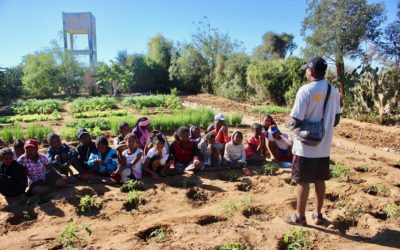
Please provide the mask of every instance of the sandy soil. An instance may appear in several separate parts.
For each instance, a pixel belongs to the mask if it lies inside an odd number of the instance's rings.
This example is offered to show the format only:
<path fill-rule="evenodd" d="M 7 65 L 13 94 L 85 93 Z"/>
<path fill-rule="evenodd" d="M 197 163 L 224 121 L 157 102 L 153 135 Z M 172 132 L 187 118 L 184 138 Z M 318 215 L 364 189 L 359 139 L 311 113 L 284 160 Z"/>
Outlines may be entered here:
<path fill-rule="evenodd" d="M 221 245 L 228 242 L 239 242 L 251 249 L 277 249 L 280 237 L 295 227 L 285 224 L 284 219 L 295 207 L 295 187 L 290 184 L 290 169 L 280 169 L 276 176 L 264 176 L 260 168 L 251 167 L 252 175 L 246 178 L 239 172 L 235 172 L 239 178 L 234 182 L 226 181 L 226 175 L 222 172 L 206 172 L 193 175 L 177 176 L 156 181 L 146 178 L 143 181 L 146 187 L 144 202 L 135 209 L 127 211 L 124 206 L 128 196 L 116 187 L 78 182 L 73 187 L 52 194 L 52 199 L 36 206 L 18 205 L 8 205 L 4 199 L 0 198 L 0 249 L 57 249 L 62 248 L 56 239 L 69 220 L 79 223 L 90 224 L 94 234 L 85 238 L 83 245 L 89 249 L 216 249 Z M 314 240 L 313 245 L 314 249 L 393 249 L 400 248 L 400 221 L 381 218 L 377 213 L 389 203 L 400 203 L 400 167 L 396 162 L 400 160 L 400 127 L 386 127 L 344 119 L 340 125 L 336 128 L 331 158 L 335 162 L 347 165 L 352 171 L 350 179 L 342 181 L 332 180 L 327 183 L 327 194 L 324 212 L 329 222 L 322 226 L 314 226 L 311 219 L 313 192 L 310 196 L 307 217 L 309 225 L 306 229 L 312 232 Z M 259 116 L 249 113 L 250 105 L 230 101 L 220 97 L 202 94 L 194 96 L 186 96 L 182 98 L 186 106 L 206 105 L 222 112 L 243 112 L 245 125 L 259 121 Z M 101 203 L 101 208 L 88 215 L 77 213 L 79 198 L 87 193 L 96 195 L 97 201 Z M 339 220 L 344 211 L 339 195 L 347 198 L 344 204 L 360 204 L 362 212 L 356 219 L 355 223 L 347 223 Z M 376 196 L 365 193 L 363 189 L 373 184 L 384 184 L 389 190 L 389 196 Z M 149 234 L 158 228 L 162 228 L 166 233 L 165 239 L 159 242 Z M 253 209 L 249 212 L 244 212 L 244 204 L 252 196 Z M 275 116 L 278 123 L 283 125 L 288 117 L 284 115 Z M 237 208 L 231 214 L 225 205 L 229 201 Z M 192 200 L 195 192 L 204 194 L 203 200 Z M 249 125 L 240 128 L 246 135 L 250 134 Z M 244 182 L 250 187 L 248 191 L 240 187 Z M 64 120 L 57 123 L 61 127 L 68 117 L 64 115 Z M 30 220 L 24 217 L 23 211 L 31 216 Z M 189 185 L 182 187 L 184 177 Z"/>

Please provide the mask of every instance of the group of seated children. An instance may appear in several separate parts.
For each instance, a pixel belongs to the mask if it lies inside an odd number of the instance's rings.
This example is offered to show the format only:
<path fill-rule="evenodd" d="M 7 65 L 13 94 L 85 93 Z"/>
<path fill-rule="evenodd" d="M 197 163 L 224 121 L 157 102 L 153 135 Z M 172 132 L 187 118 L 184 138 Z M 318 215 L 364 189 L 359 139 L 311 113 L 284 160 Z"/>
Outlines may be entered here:
<path fill-rule="evenodd" d="M 291 152 L 292 140 L 289 135 L 281 133 L 270 115 L 265 116 L 262 124 L 255 123 L 251 126 L 252 134 L 247 141 L 247 148 L 243 143 L 243 133 L 235 130 L 230 136 L 222 114 L 214 116 L 214 122 L 207 130 L 206 134 L 202 138 L 200 128 L 196 126 L 182 127 L 176 131 L 173 142 L 169 144 L 165 135 L 161 132 L 156 130 L 150 131 L 150 120 L 145 117 L 139 119 L 131 131 L 127 122 L 123 122 L 118 125 L 119 135 L 113 140 L 114 148 L 110 147 L 108 140 L 105 136 L 100 136 L 93 142 L 88 131 L 82 128 L 77 135 L 79 143 L 76 149 L 62 143 L 59 135 L 53 133 L 48 136 L 49 145 L 45 155 L 39 153 L 38 141 L 31 139 L 24 142 L 18 140 L 13 144 L 14 151 L 8 148 L 0 149 L 0 193 L 7 197 L 14 197 L 24 193 L 28 186 L 27 195 L 43 195 L 55 188 L 66 187 L 75 178 L 71 166 L 79 173 L 75 176 L 85 180 L 113 184 L 124 183 L 132 179 L 141 179 L 143 174 L 151 175 L 155 180 L 168 175 L 174 175 L 189 171 L 201 171 L 227 169 L 241 169 L 245 175 L 250 175 L 247 164 L 260 165 L 265 163 L 268 157 L 281 162 L 291 162 Z"/>

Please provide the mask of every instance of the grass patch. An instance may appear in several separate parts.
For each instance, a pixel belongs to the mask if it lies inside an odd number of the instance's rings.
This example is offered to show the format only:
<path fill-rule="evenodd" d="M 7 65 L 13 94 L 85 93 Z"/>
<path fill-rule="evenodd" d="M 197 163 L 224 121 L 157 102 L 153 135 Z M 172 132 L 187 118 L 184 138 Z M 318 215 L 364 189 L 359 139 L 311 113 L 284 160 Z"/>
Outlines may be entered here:
<path fill-rule="evenodd" d="M 121 103 L 123 106 L 139 108 L 139 109 L 143 107 L 156 107 L 163 106 L 165 105 L 166 95 L 150 95 L 146 96 L 133 96 L 125 97 Z"/>
<path fill-rule="evenodd" d="M 47 135 L 53 132 L 52 128 L 48 127 L 43 126 L 45 125 L 37 124 L 33 124 L 29 126 L 28 126 L 26 130 L 25 131 L 25 137 L 31 139 L 35 139 L 41 142 L 48 137 L 47 136 Z"/>
<path fill-rule="evenodd" d="M 19 126 L 7 126 L 3 128 L 0 132 L 0 139 L 6 142 L 11 143 L 15 140 L 18 139 L 24 140 L 25 139 L 36 139 L 40 142 L 41 142 L 46 138 L 49 133 L 53 132 L 53 131 L 50 127 L 46 127 L 40 124 L 33 124 L 29 126 L 28 126 L 25 131 Z"/>
<path fill-rule="evenodd" d="M 226 118 L 226 122 L 228 126 L 234 126 L 236 127 L 242 124 L 243 116 L 243 115 L 239 113 L 235 113 L 230 116 L 227 116 Z"/>
<path fill-rule="evenodd" d="M 253 113 L 258 113 L 269 114 L 273 115 L 274 114 L 290 114 L 291 110 L 290 108 L 278 106 L 270 105 L 268 106 L 257 106 L 250 109 L 252 110 L 249 110 Z"/>
<path fill-rule="evenodd" d="M 117 104 L 117 100 L 115 98 L 103 96 L 104 97 L 79 98 L 75 99 L 72 103 L 71 107 L 71 111 L 73 114 L 78 113 L 80 113 L 90 111 L 103 111 L 111 109 L 116 109 L 118 108 Z"/>
<path fill-rule="evenodd" d="M 2 140 L 9 143 L 13 143 L 14 140 L 19 139 L 23 140 L 24 138 L 24 133 L 21 127 L 19 126 L 5 126 L 0 132 L 0 136 L 1 140 Z"/>

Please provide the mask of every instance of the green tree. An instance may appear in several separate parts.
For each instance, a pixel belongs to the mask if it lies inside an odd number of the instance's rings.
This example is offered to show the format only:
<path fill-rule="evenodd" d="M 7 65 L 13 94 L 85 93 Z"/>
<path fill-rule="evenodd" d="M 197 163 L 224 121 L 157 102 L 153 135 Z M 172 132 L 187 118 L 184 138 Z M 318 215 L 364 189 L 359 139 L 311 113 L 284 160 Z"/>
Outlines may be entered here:
<path fill-rule="evenodd" d="M 30 97 L 38 98 L 44 97 L 48 97 L 53 96 L 54 93 L 59 93 L 60 87 L 59 82 L 59 78 L 60 72 L 56 62 L 51 52 L 37 52 L 33 54 L 26 55 L 23 60 L 23 72 L 24 74 L 22 78 L 23 88 L 24 94 Z"/>
<path fill-rule="evenodd" d="M 83 82 L 84 69 L 82 65 L 78 61 L 76 57 L 72 51 L 66 50 L 59 45 L 55 39 L 52 43 L 51 51 L 57 63 L 57 67 L 59 72 L 58 81 L 59 81 L 59 85 L 67 96 L 71 96 L 73 94 L 77 94 L 80 87 L 82 86 Z"/>
<path fill-rule="evenodd" d="M 169 68 L 171 60 L 173 48 L 173 42 L 169 40 L 168 40 L 163 36 L 160 34 L 158 34 L 149 40 L 148 45 L 149 49 L 148 53 L 148 57 L 155 62 L 163 67 L 167 70 Z"/>
<path fill-rule="evenodd" d="M 15 66 L 17 67 L 4 68 L 0 68 L 0 103 L 1 105 L 8 104 L 10 100 L 14 98 L 18 98 L 22 93 L 22 78 L 23 74 L 22 67 L 20 66 Z"/>
<path fill-rule="evenodd" d="M 221 69 L 221 73 L 217 74 L 217 78 L 216 81 L 217 83 L 215 92 L 219 95 L 235 100 L 244 100 L 251 90 L 247 84 L 247 68 L 250 62 L 249 57 L 244 53 L 234 53 L 227 59 L 223 65 L 223 69 Z"/>
<path fill-rule="evenodd" d="M 285 93 L 294 85 L 298 88 L 304 80 L 304 70 L 300 69 L 304 62 L 302 59 L 296 58 L 288 58 L 287 60 L 277 59 L 267 61 L 265 60 L 252 60 L 247 70 L 248 82 L 249 85 L 256 90 L 257 95 L 264 100 L 270 100 L 274 103 L 280 105 L 286 104 L 285 97 Z"/>
<path fill-rule="evenodd" d="M 291 34 L 285 33 L 279 34 L 272 32 L 267 32 L 262 36 L 263 43 L 254 50 L 253 56 L 258 59 L 267 60 L 277 58 L 281 58 L 281 59 L 285 58 L 287 54 L 292 52 L 298 46 L 293 42 L 294 36 Z"/>
<path fill-rule="evenodd" d="M 387 25 L 384 30 L 382 38 L 377 40 L 376 44 L 378 49 L 378 53 L 382 56 L 385 61 L 393 60 L 397 67 L 400 67 L 400 1 L 398 4 L 397 20 Z"/>
<path fill-rule="evenodd" d="M 220 73 L 220 71 L 216 71 L 218 65 L 224 62 L 232 53 L 237 52 L 243 50 L 241 44 L 237 41 L 233 41 L 230 37 L 228 33 L 221 33 L 218 29 L 211 27 L 211 26 L 206 16 L 203 21 L 201 21 L 196 24 L 197 28 L 197 32 L 192 35 L 192 39 L 191 46 L 198 51 L 201 55 L 206 61 L 210 70 L 208 78 L 211 79 L 205 85 L 203 81 L 203 90 L 209 92 L 213 92 L 213 84 L 215 84 L 216 74 Z"/>
<path fill-rule="evenodd" d="M 170 80 L 176 82 L 179 89 L 189 92 L 196 93 L 200 92 L 203 86 L 207 86 L 209 81 L 210 69 L 206 59 L 202 55 L 198 50 L 189 45 L 184 45 L 179 54 L 173 57 L 171 65 L 169 69 Z"/>
<path fill-rule="evenodd" d="M 344 95 L 345 90 L 344 81 L 344 58 L 348 56 L 355 57 L 361 55 L 360 45 L 361 41 L 368 40 L 373 40 L 377 37 L 378 33 L 377 29 L 384 19 L 384 7 L 382 3 L 374 3 L 368 4 L 366 0 L 309 0 L 305 18 L 302 25 L 302 34 L 305 38 L 307 46 L 304 51 L 307 57 L 318 55 L 323 56 L 335 62 L 336 68 L 336 72 L 340 86 L 341 95 Z"/>
<path fill-rule="evenodd" d="M 120 65 L 112 61 L 110 66 L 104 63 L 100 63 L 96 75 L 96 79 L 99 84 L 99 91 L 107 93 L 111 96 L 117 96 L 119 93 L 119 91 L 128 91 L 130 82 L 132 82 L 132 77 L 135 75 L 124 65 Z"/>

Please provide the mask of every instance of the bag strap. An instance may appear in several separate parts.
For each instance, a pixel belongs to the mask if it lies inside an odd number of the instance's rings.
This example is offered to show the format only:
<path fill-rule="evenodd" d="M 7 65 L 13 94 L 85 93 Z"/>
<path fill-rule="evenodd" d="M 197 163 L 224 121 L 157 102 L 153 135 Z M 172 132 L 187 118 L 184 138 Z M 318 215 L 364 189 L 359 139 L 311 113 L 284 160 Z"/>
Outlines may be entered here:
<path fill-rule="evenodd" d="M 323 111 L 321 119 L 321 120 L 322 125 L 324 121 L 326 108 L 328 101 L 331 91 L 331 86 L 328 82 L 328 88 L 325 98 L 324 102 Z"/>

